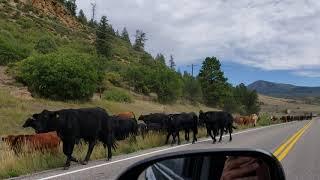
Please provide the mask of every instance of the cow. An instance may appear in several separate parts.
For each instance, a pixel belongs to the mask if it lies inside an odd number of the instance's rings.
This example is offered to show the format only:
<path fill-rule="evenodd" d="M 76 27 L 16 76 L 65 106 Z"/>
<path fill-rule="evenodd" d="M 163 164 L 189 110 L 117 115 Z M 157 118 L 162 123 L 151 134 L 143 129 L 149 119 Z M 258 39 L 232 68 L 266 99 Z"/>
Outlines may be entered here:
<path fill-rule="evenodd" d="M 204 123 L 206 124 L 207 132 L 211 137 L 213 139 L 213 143 L 217 142 L 216 141 L 216 136 L 219 132 L 220 130 L 220 135 L 219 142 L 223 141 L 222 140 L 222 136 L 225 130 L 226 129 L 229 133 L 229 141 L 232 141 L 232 137 L 233 129 L 235 129 L 237 128 L 233 126 L 233 118 L 231 114 L 227 112 L 219 111 L 214 111 L 204 112 L 201 110 L 200 109 L 199 116 L 199 121 Z M 212 134 L 213 131 L 213 136 Z"/>
<path fill-rule="evenodd" d="M 253 124 L 251 125 L 256 126 L 258 118 L 259 117 L 255 114 L 253 114 L 249 116 L 239 116 L 235 118 L 234 117 L 234 122 L 239 125 L 249 125 Z"/>
<path fill-rule="evenodd" d="M 2 141 L 8 144 L 9 146 L 15 153 L 17 155 L 22 152 L 23 147 L 27 147 L 26 151 L 31 153 L 35 151 L 44 152 L 51 152 L 55 153 L 58 152 L 59 147 L 61 139 L 57 136 L 56 132 L 50 132 L 48 133 L 37 134 L 31 135 L 10 135 L 6 137 L 2 137 Z"/>
<path fill-rule="evenodd" d="M 260 118 L 255 114 L 253 114 L 248 117 L 250 118 L 247 118 L 247 120 L 245 124 L 247 125 L 251 125 L 251 124 L 255 127 L 257 123 L 258 118 Z"/>
<path fill-rule="evenodd" d="M 164 131 L 166 128 L 166 123 L 168 119 L 168 115 L 167 115 L 163 113 L 156 113 L 147 115 L 142 115 L 137 119 L 146 123 L 148 130 L 159 131 Z"/>
<path fill-rule="evenodd" d="M 240 116 L 238 116 L 234 118 L 234 122 L 239 125 L 244 125 L 244 118 Z"/>
<path fill-rule="evenodd" d="M 136 117 L 134 113 L 135 112 L 122 112 L 116 115 L 116 116 L 124 118 L 127 118 L 136 119 Z"/>
<path fill-rule="evenodd" d="M 98 108 L 67 109 L 64 109 L 56 111 L 52 111 L 44 110 L 38 114 L 33 114 L 31 118 L 27 119 L 23 126 L 24 128 L 28 127 L 32 127 L 36 133 L 45 133 L 53 131 L 56 131 L 58 135 L 61 139 L 63 143 L 63 151 L 67 158 L 66 163 L 65 161 L 64 169 L 68 169 L 71 165 L 71 161 L 78 162 L 72 155 L 75 144 L 79 142 L 80 139 L 83 139 L 90 144 L 89 145 L 87 153 L 84 160 L 79 162 L 85 166 L 89 160 L 94 147 L 99 139 L 102 142 L 105 148 L 107 147 L 108 151 L 107 160 L 111 159 L 112 155 L 111 148 L 116 149 L 116 144 L 114 136 L 112 122 L 109 117 L 108 113 L 104 109 L 96 107 Z"/>
<path fill-rule="evenodd" d="M 283 116 L 279 119 L 284 123 L 287 122 L 287 116 Z"/>
<path fill-rule="evenodd" d="M 194 143 L 197 141 L 197 137 L 196 136 L 198 132 L 198 118 L 196 114 L 192 112 L 192 113 L 171 114 L 170 114 L 167 120 L 166 126 L 167 128 L 167 134 L 166 143 L 167 145 L 170 136 L 174 137 L 173 138 L 172 145 L 173 143 L 174 145 L 176 136 L 178 137 L 178 144 L 180 144 L 180 140 L 179 131 L 184 130 L 185 132 L 185 138 L 188 142 L 190 140 L 189 135 L 190 129 L 193 133 L 193 139 L 192 143 Z"/>
<path fill-rule="evenodd" d="M 274 122 L 279 120 L 279 118 L 275 116 L 271 116 L 270 119 L 273 123 Z"/>
<path fill-rule="evenodd" d="M 119 140 L 123 140 L 130 136 L 131 135 L 136 136 L 138 132 L 138 127 L 137 120 L 132 118 L 128 118 L 123 116 L 118 116 L 111 116 L 110 119 L 112 121 L 114 134 L 116 139 Z"/>

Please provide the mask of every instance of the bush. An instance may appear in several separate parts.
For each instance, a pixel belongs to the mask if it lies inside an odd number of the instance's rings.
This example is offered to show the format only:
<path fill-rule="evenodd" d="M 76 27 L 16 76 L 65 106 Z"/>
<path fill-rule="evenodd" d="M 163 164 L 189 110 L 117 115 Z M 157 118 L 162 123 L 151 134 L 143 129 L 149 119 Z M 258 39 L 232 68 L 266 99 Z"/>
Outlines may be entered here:
<path fill-rule="evenodd" d="M 0 65 L 5 65 L 11 62 L 15 62 L 23 59 L 29 56 L 30 52 L 30 50 L 25 47 L 12 36 L 10 32 L 3 30 L 1 31 L 0 32 Z"/>
<path fill-rule="evenodd" d="M 121 84 L 123 80 L 120 74 L 116 72 L 110 72 L 106 73 L 106 79 L 111 83 L 116 86 L 121 86 Z"/>
<path fill-rule="evenodd" d="M 130 103 L 132 102 L 132 100 L 131 96 L 124 91 L 117 89 L 112 89 L 110 90 L 109 90 L 105 92 L 103 98 L 104 96 L 104 99 L 111 101 L 119 102 L 123 102 Z"/>
<path fill-rule="evenodd" d="M 264 113 L 265 114 L 262 114 L 260 115 L 258 120 L 257 123 L 258 125 L 263 126 L 267 126 L 272 124 L 272 122 L 269 115 Z"/>
<path fill-rule="evenodd" d="M 45 54 L 47 54 L 53 52 L 57 50 L 57 46 L 54 40 L 50 37 L 44 37 L 40 39 L 39 40 L 35 46 L 35 50 L 40 53 Z"/>
<path fill-rule="evenodd" d="M 55 53 L 44 55 L 38 55 L 30 57 L 18 63 L 18 70 L 17 79 L 28 85 L 31 92 L 40 96 L 56 100 L 74 100 L 78 99 L 83 100 L 87 99 L 92 96 L 101 80 L 101 75 L 96 66 L 93 59 L 89 56 L 76 53 L 65 54 L 60 52 L 61 53 Z"/>

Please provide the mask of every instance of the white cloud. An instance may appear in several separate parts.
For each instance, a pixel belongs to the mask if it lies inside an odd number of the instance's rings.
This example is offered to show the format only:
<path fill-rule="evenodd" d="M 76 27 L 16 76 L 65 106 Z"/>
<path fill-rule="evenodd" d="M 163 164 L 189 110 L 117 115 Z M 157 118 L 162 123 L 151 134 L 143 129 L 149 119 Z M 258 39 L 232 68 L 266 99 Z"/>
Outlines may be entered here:
<path fill-rule="evenodd" d="M 320 72 L 318 71 L 312 71 L 308 70 L 310 71 L 297 71 L 296 74 L 302 76 L 314 78 L 320 78 Z"/>
<path fill-rule="evenodd" d="M 295 1 L 289 0 L 211 0 L 192 1 L 188 0 L 122 0 L 118 1 L 112 0 L 97 0 L 97 11 L 98 15 L 107 15 L 113 25 L 121 30 L 124 25 L 129 29 L 132 37 L 136 29 L 143 29 L 148 35 L 147 50 L 154 54 L 162 52 L 168 55 L 173 53 L 178 64 L 187 64 L 192 63 L 207 56 L 216 56 L 223 61 L 231 61 L 267 70 L 291 70 L 302 76 L 312 76 L 309 71 L 301 71 L 307 68 L 320 69 L 320 0 L 299 0 Z M 90 10 L 89 1 L 83 0 L 78 0 L 78 7 L 84 9 L 89 14 Z"/>

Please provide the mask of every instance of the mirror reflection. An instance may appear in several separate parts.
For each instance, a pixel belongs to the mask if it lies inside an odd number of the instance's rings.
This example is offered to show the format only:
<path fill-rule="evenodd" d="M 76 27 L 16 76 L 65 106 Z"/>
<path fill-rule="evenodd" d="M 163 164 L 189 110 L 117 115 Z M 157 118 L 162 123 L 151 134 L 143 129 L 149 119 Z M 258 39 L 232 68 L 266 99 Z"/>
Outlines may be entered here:
<path fill-rule="evenodd" d="M 182 180 L 192 180 L 196 179 L 203 180 L 229 180 L 233 179 L 242 180 L 271 180 L 270 169 L 267 163 L 260 159 L 259 158 L 238 156 L 225 156 L 221 157 L 215 156 L 208 156 L 204 157 L 192 157 L 175 159 L 171 159 L 158 162 L 154 164 L 149 167 L 140 175 L 139 180 L 171 180 L 175 179 Z"/>

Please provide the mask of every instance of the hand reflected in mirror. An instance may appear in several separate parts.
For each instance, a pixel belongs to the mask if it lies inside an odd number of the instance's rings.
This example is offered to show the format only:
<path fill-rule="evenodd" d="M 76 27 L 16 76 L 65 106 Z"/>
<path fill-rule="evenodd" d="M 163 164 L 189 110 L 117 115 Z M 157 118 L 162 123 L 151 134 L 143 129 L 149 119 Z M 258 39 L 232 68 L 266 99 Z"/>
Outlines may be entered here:
<path fill-rule="evenodd" d="M 222 174 L 220 180 L 267 180 L 271 179 L 269 169 L 266 163 L 263 162 L 263 161 L 256 158 L 250 157 L 227 157 L 227 158 L 225 162 Z"/>

